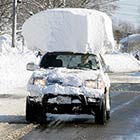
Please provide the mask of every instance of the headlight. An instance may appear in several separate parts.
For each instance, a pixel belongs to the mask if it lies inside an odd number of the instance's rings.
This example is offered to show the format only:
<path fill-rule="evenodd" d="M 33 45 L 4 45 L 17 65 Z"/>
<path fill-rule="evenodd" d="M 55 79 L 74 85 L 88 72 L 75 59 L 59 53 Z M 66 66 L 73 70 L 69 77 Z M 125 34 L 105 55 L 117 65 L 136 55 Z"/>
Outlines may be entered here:
<path fill-rule="evenodd" d="M 96 99 L 94 98 L 88 98 L 88 102 L 93 103 L 97 102 L 96 101 Z"/>
<path fill-rule="evenodd" d="M 42 78 L 38 78 L 34 79 L 33 85 L 34 83 L 34 85 L 38 85 L 45 86 L 46 84 L 46 80 Z"/>
<path fill-rule="evenodd" d="M 85 83 L 85 87 L 90 88 L 98 89 L 102 89 L 103 88 L 103 84 L 101 80 L 97 79 L 98 80 L 86 80 Z"/>

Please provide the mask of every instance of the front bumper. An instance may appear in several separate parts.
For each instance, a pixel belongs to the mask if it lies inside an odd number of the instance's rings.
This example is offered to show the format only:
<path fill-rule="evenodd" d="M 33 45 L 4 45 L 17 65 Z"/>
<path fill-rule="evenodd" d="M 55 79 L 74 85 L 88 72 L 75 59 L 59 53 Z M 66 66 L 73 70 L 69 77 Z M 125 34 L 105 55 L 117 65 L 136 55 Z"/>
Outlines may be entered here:
<path fill-rule="evenodd" d="M 58 114 L 91 114 L 101 107 L 102 99 L 104 98 L 100 98 L 86 97 L 82 95 L 60 95 L 46 94 L 42 99 L 42 103 L 44 110 L 46 110 L 47 113 Z"/>
<path fill-rule="evenodd" d="M 30 93 L 30 97 L 33 102 L 34 99 L 34 103 L 38 103 L 42 105 L 43 108 L 46 113 L 59 114 L 91 114 L 93 113 L 101 107 L 102 100 L 104 99 L 104 90 L 98 89 L 92 89 L 94 90 L 83 88 L 79 88 L 66 86 L 64 91 L 60 89 L 64 89 L 59 85 L 57 85 L 59 87 L 55 87 L 56 85 L 50 87 L 51 91 L 50 93 L 49 87 L 47 88 L 41 88 L 36 86 L 36 88 L 35 89 L 33 85 L 28 89 Z M 61 94 L 58 94 L 58 90 L 55 90 L 59 88 L 59 93 Z M 67 91 L 68 93 L 65 92 Z"/>

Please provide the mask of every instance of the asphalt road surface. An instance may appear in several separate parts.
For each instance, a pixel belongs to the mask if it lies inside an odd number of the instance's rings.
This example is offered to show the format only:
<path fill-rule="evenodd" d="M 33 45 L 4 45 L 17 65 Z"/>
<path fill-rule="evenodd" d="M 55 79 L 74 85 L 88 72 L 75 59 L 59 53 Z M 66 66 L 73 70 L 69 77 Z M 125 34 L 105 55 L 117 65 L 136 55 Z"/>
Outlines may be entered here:
<path fill-rule="evenodd" d="M 111 87 L 111 118 L 109 122 L 104 125 L 96 125 L 94 121 L 94 117 L 89 115 L 76 115 L 78 116 L 72 115 L 49 115 L 48 120 L 45 124 L 39 125 L 41 124 L 30 124 L 25 121 L 25 96 L 18 95 L 12 96 L 14 95 L 0 95 L 0 140 L 58 140 L 140 140 L 140 83 L 134 82 L 132 83 L 125 81 L 122 77 L 123 81 L 122 83 L 117 82 L 112 82 Z M 110 77 L 113 78 L 114 76 Z"/>

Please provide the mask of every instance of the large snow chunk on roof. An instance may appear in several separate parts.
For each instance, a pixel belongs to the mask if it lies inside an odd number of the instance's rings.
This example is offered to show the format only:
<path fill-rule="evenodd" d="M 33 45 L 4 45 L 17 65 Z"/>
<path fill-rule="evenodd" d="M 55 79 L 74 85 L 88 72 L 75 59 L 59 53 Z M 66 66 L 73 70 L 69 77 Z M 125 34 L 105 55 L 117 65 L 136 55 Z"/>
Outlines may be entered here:
<path fill-rule="evenodd" d="M 68 8 L 66 9 L 51 9 L 37 13 L 38 14 L 34 15 L 25 22 L 23 26 L 23 35 L 27 44 L 27 47 L 32 50 L 39 50 L 43 53 L 48 52 L 72 52 L 87 53 L 87 52 L 91 53 L 95 53 L 104 52 L 112 50 L 112 49 L 114 45 L 114 41 L 112 33 L 112 23 L 109 17 L 105 14 L 95 10 L 79 9 Z"/>

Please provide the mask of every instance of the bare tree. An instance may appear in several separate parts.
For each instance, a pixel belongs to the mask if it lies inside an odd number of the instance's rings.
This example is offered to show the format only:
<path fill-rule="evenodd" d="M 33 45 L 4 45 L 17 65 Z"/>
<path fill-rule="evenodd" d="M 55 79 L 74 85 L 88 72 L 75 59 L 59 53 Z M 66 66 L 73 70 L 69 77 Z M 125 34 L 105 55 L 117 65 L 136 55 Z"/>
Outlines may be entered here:
<path fill-rule="evenodd" d="M 123 38 L 128 36 L 128 35 L 136 33 L 137 31 L 134 26 L 133 24 L 127 22 L 123 22 L 119 21 L 119 23 L 115 24 L 113 24 L 114 33 L 114 35 L 116 31 L 119 31 L 121 35 L 120 37 Z"/>
<path fill-rule="evenodd" d="M 121 42 L 121 43 L 123 47 L 120 49 L 122 49 L 122 53 L 123 52 L 131 53 L 129 52 L 136 54 L 140 51 L 140 35 L 137 33 L 140 33 L 140 31 L 138 27 L 136 29 L 134 25 L 127 22 L 122 22 L 120 21 L 119 23 L 114 25 L 113 27 L 114 31 L 114 36 L 115 38 L 118 42 L 118 44 L 120 40 L 124 38 L 125 38 L 125 40 Z M 133 34 L 135 36 L 130 36 Z"/>
<path fill-rule="evenodd" d="M 2 32 L 6 30 L 6 32 L 8 28 L 10 30 L 12 22 L 11 24 L 11 22 L 12 16 L 11 18 L 12 14 L 11 16 L 12 10 L 12 2 L 9 0 L 4 0 L 6 1 L 0 0 L 0 31 Z"/>
<path fill-rule="evenodd" d="M 50 8 L 66 7 L 73 8 L 83 8 L 96 9 L 101 11 L 106 12 L 109 14 L 111 14 L 116 7 L 116 3 L 115 2 L 119 0 L 22 0 L 22 3 L 19 5 L 18 10 L 18 23 L 22 25 L 22 24 L 27 18 L 31 16 L 31 14 L 34 14 L 42 10 L 44 10 Z"/>
<path fill-rule="evenodd" d="M 45 10 L 49 8 L 67 7 L 78 8 L 83 8 L 96 9 L 107 13 L 111 15 L 111 14 L 116 7 L 116 3 L 115 2 L 119 0 L 21 0 L 21 3 L 18 3 L 17 10 L 17 26 L 19 31 L 21 27 L 25 20 L 29 18 L 32 15 L 40 11 Z M 13 0 L 0 0 L 0 28 L 1 34 L 11 28 L 12 22 L 12 4 Z"/>

